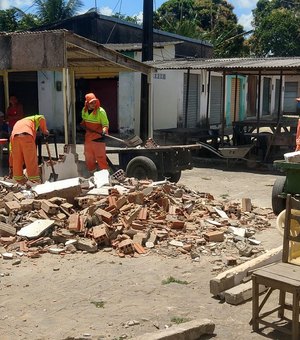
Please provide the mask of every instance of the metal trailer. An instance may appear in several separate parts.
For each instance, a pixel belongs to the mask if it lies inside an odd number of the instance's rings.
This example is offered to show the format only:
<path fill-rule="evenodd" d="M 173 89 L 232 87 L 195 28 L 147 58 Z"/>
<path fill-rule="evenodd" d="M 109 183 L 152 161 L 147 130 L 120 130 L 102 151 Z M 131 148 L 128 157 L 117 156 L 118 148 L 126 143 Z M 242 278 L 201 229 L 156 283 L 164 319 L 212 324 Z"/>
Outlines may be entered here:
<path fill-rule="evenodd" d="M 278 177 L 275 181 L 272 191 L 272 204 L 273 212 L 278 215 L 278 214 L 285 209 L 286 203 L 286 195 L 290 194 L 294 196 L 300 196 L 300 163 L 289 162 L 282 160 L 278 160 L 273 162 L 275 169 L 285 172 L 285 176 Z"/>
<path fill-rule="evenodd" d="M 178 182 L 181 176 L 181 171 L 187 169 L 193 169 L 192 158 L 192 151 L 201 148 L 201 146 L 196 144 L 191 145 L 161 146 L 154 148 L 137 147 L 133 148 L 119 148 L 106 150 L 107 155 L 112 154 L 118 154 L 119 161 L 119 165 L 118 169 L 123 169 L 128 177 L 134 177 L 140 179 L 144 179 L 161 180 L 166 178 L 173 182 Z M 108 163 L 113 170 L 117 170 L 108 157 L 107 156 Z"/>

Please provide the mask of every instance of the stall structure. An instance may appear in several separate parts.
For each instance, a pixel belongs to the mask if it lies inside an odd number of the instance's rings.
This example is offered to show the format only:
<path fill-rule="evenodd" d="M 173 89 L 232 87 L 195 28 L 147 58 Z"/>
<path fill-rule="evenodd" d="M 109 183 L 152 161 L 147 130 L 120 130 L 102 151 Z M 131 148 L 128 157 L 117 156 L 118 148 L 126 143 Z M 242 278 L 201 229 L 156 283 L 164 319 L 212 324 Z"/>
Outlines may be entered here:
<path fill-rule="evenodd" d="M 263 157 L 266 161 L 272 146 L 286 146 L 291 144 L 297 123 L 298 115 L 288 111 L 288 106 L 283 104 L 288 100 L 292 103 L 292 98 L 287 98 L 286 79 L 292 78 L 295 85 L 295 108 L 296 106 L 296 98 L 300 92 L 300 57 L 288 58 L 270 58 L 243 58 L 221 59 L 193 59 L 160 61 L 148 63 L 156 67 L 159 73 L 165 70 L 184 70 L 188 82 L 189 76 L 196 72 L 201 75 L 199 87 L 201 94 L 200 101 L 206 100 L 206 105 L 201 105 L 201 112 L 198 112 L 200 123 L 204 121 L 204 127 L 209 129 L 212 124 L 218 125 L 221 144 L 225 142 L 224 138 L 231 128 L 233 137 L 232 142 L 236 146 L 258 141 L 263 149 Z M 189 85 L 185 85 L 185 104 L 183 115 L 187 120 L 189 106 L 189 99 L 195 93 L 189 93 Z M 214 102 L 219 100 L 218 117 L 215 117 Z M 184 120 L 182 126 L 178 126 L 179 130 L 183 128 L 189 128 Z M 200 125 L 199 133 L 208 131 Z M 219 75 L 218 84 L 213 80 Z"/>
<path fill-rule="evenodd" d="M 8 107 L 9 95 L 9 72 L 15 72 L 38 71 L 42 72 L 51 71 L 58 71 L 62 73 L 62 82 L 55 84 L 62 95 L 62 101 L 64 121 L 64 132 L 65 144 L 76 144 L 76 123 L 75 100 L 75 79 L 92 77 L 117 77 L 120 72 L 138 72 L 146 75 L 149 80 L 149 85 L 147 89 L 151 96 L 151 81 L 155 68 L 123 55 L 100 44 L 65 30 L 55 30 L 53 31 L 21 32 L 8 33 L 4 32 L 0 32 L 0 49 L 1 53 L 0 64 L 0 76 L 3 82 L 3 88 L 1 92 L 4 96 L 5 107 Z M 152 126 L 152 101 L 149 101 L 149 130 Z M 36 94 L 32 94 L 32 100 L 35 99 Z M 148 131 L 150 136 L 153 131 Z M 45 96 L 50 95 L 46 91 Z"/>

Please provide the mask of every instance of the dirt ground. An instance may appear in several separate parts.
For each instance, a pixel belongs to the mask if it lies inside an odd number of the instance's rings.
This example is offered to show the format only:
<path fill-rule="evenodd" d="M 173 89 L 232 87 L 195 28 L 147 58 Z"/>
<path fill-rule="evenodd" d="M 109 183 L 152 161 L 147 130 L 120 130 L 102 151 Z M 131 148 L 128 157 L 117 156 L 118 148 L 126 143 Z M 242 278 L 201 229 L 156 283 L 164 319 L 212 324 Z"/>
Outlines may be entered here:
<path fill-rule="evenodd" d="M 253 333 L 248 323 L 251 318 L 251 301 L 238 306 L 232 306 L 211 297 L 209 290 L 209 281 L 213 276 L 214 257 L 202 255 L 199 262 L 193 261 L 189 255 L 181 255 L 177 257 L 163 256 L 154 252 L 138 258 L 120 258 L 107 251 L 101 251 L 95 254 L 78 253 L 64 256 L 45 254 L 35 260 L 23 257 L 20 264 L 13 266 L 13 261 L 0 259 L 0 340 L 29 339 L 128 339 L 149 332 L 154 332 L 174 324 L 174 320 L 210 318 L 215 324 L 215 335 L 203 339 L 261 339 L 266 336 L 273 339 L 285 339 L 276 333 L 264 331 L 262 335 Z M 244 171 L 239 163 L 228 168 L 223 164 L 215 166 L 199 160 L 194 169 L 183 172 L 180 183 L 192 189 L 210 193 L 218 199 L 229 199 L 240 200 L 244 197 L 250 198 L 253 204 L 260 207 L 271 207 L 271 191 L 276 175 L 266 171 L 254 172 Z M 261 241 L 265 249 L 270 249 L 282 243 L 273 222 L 272 227 L 255 235 Z M 174 283 L 163 285 L 162 281 L 171 276 L 189 283 L 185 285 Z"/>

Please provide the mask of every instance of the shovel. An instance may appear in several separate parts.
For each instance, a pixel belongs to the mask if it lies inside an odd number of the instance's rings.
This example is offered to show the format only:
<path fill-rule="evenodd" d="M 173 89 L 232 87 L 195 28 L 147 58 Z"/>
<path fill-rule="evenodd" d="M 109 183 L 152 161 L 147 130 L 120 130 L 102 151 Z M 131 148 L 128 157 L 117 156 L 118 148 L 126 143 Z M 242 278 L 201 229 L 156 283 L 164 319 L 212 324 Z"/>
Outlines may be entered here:
<path fill-rule="evenodd" d="M 107 137 L 117 141 L 126 145 L 127 146 L 131 147 L 135 147 L 140 145 L 143 143 L 142 139 L 138 136 L 133 136 L 128 139 L 124 140 L 113 136 L 108 134 L 105 134 L 105 137 Z M 99 132 L 92 129 L 90 129 L 86 127 L 82 126 L 83 128 L 84 129 L 88 131 L 94 132 L 100 135 L 100 136 L 104 136 L 103 134 Z"/>
<path fill-rule="evenodd" d="M 130 137 L 129 139 L 123 140 L 111 135 L 105 134 L 105 136 L 112 139 L 125 144 L 128 146 L 134 147 L 137 146 L 141 145 L 143 142 L 140 137 L 135 135 L 135 136 Z"/>
<path fill-rule="evenodd" d="M 56 181 L 58 178 L 58 174 L 55 173 L 53 162 L 51 155 L 50 150 L 47 139 L 45 142 L 45 143 L 49 159 L 51 168 L 52 169 L 52 173 L 50 174 L 49 181 L 50 182 Z"/>

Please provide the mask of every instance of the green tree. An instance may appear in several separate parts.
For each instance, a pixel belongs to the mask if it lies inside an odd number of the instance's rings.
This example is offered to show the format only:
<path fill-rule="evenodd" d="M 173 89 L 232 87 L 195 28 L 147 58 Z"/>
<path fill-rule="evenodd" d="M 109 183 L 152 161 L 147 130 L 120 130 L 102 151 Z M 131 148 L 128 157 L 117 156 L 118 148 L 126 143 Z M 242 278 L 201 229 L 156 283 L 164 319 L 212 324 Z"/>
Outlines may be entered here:
<path fill-rule="evenodd" d="M 114 14 L 113 13 L 112 17 L 116 18 L 129 22 L 136 23 L 134 24 L 138 24 L 140 23 L 138 17 L 136 16 L 127 16 L 118 12 Z"/>
<path fill-rule="evenodd" d="M 244 31 L 242 26 L 237 23 L 237 18 L 233 11 L 233 6 L 229 4 L 226 0 L 169 0 L 163 4 L 154 14 L 154 27 L 160 29 L 174 33 L 187 36 L 192 38 L 203 39 L 213 44 L 214 48 L 215 56 L 220 57 L 235 57 L 244 55 Z"/>
<path fill-rule="evenodd" d="M 262 57 L 270 55 L 278 57 L 295 56 L 300 56 L 300 2 L 291 0 L 290 1 L 276 0 L 259 0 L 255 10 L 253 10 L 253 20 L 254 32 L 249 41 L 250 50 L 254 55 Z"/>
<path fill-rule="evenodd" d="M 34 6 L 36 9 L 37 15 L 42 24 L 47 24 L 66 19 L 71 17 L 77 14 L 79 10 L 83 5 L 82 0 L 67 0 L 69 1 L 61 0 L 36 0 Z"/>
<path fill-rule="evenodd" d="M 17 11 L 14 9 L 10 9 L 6 10 L 0 10 L 0 31 L 8 32 L 12 32 L 17 30 L 18 28 L 18 18 Z"/>

